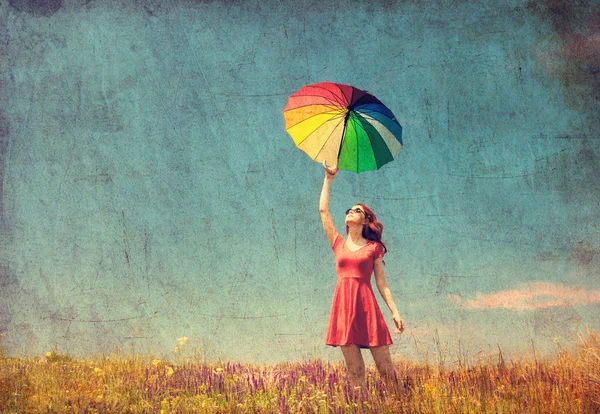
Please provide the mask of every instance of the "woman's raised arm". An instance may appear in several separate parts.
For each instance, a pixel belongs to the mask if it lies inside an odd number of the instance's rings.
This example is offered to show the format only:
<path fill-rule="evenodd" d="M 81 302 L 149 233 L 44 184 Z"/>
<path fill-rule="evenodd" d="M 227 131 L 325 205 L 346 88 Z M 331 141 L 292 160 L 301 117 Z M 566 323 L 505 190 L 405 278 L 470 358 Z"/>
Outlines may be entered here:
<path fill-rule="evenodd" d="M 335 240 L 336 234 L 336 230 L 328 208 L 329 202 L 329 195 L 331 183 L 337 174 L 338 170 L 337 164 L 332 167 L 328 167 L 325 161 L 323 161 L 323 167 L 326 172 L 319 203 L 319 210 L 325 233 L 332 247 Z"/>

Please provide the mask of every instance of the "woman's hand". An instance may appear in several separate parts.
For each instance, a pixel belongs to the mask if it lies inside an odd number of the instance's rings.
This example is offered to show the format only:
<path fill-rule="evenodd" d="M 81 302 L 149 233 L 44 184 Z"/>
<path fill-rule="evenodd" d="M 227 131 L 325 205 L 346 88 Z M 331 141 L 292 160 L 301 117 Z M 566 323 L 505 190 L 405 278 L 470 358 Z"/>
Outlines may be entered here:
<path fill-rule="evenodd" d="M 399 334 L 403 332 L 404 330 L 404 323 L 402 319 L 399 314 L 394 314 L 393 317 L 395 325 L 396 326 L 395 333 Z"/>
<path fill-rule="evenodd" d="M 337 163 L 332 167 L 327 166 L 325 161 L 324 159 L 322 165 L 326 172 L 326 176 L 327 178 L 333 180 L 331 179 L 335 178 L 338 172 L 338 168 Z"/>

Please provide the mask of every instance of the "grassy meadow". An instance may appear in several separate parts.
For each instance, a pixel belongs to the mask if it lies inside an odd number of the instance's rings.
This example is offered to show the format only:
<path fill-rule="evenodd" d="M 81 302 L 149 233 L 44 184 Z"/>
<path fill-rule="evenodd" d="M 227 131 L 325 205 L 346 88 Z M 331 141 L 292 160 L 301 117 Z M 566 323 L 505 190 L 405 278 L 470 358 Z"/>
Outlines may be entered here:
<path fill-rule="evenodd" d="M 600 413 L 600 352 L 595 331 L 588 331 L 586 335 L 580 335 L 571 351 L 564 348 L 552 360 L 530 357 L 508 361 L 499 352 L 469 363 L 460 359 L 449 369 L 443 355 L 438 355 L 433 362 L 417 364 L 407 361 L 395 361 L 399 380 L 395 383 L 385 383 L 373 367 L 367 367 L 368 395 L 363 395 L 349 386 L 344 362 L 328 363 L 317 359 L 272 365 L 259 365 L 224 362 L 204 363 L 201 356 L 186 349 L 186 338 L 179 338 L 174 363 L 150 356 L 116 351 L 112 354 L 79 360 L 52 350 L 43 357 L 9 357 L 0 351 L 0 413 L 310 413 Z"/>

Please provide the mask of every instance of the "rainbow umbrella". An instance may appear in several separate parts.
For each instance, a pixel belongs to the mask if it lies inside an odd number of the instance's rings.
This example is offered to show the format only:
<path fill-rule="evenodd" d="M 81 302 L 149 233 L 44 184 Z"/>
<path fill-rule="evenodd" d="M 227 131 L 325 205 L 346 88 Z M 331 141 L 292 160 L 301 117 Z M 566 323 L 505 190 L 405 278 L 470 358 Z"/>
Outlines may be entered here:
<path fill-rule="evenodd" d="M 348 85 L 325 82 L 305 86 L 290 96 L 283 112 L 287 131 L 293 139 L 297 147 L 306 153 L 314 160 L 321 163 L 324 159 L 330 165 L 336 159 L 339 169 L 357 172 L 376 170 L 392 160 L 402 147 L 402 128 L 391 111 L 370 93 Z"/>

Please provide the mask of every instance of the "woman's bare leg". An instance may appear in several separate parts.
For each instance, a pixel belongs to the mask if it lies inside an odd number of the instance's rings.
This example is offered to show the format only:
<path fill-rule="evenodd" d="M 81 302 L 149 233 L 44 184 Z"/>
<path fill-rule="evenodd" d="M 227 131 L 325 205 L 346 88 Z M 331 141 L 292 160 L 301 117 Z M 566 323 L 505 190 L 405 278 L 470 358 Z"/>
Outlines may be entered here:
<path fill-rule="evenodd" d="M 370 349 L 378 371 L 387 384 L 394 386 L 397 384 L 397 379 L 395 369 L 391 359 L 389 348 L 389 344 L 384 346 L 376 347 L 370 348 Z"/>
<path fill-rule="evenodd" d="M 366 392 L 365 371 L 365 364 L 360 349 L 357 345 L 347 345 L 341 347 L 346 363 L 351 385 L 354 387 L 361 387 L 361 391 Z"/>

